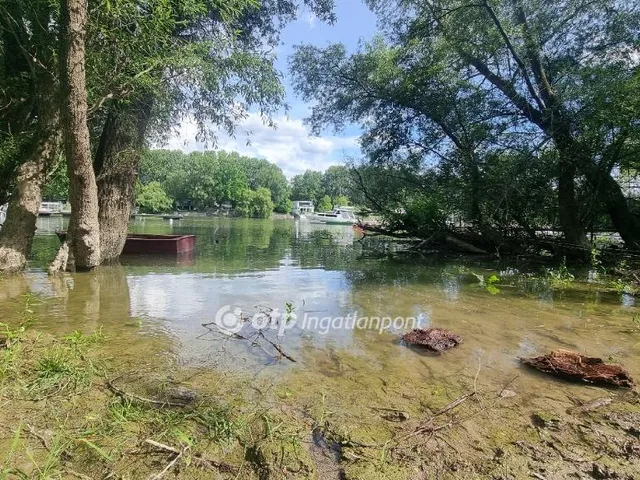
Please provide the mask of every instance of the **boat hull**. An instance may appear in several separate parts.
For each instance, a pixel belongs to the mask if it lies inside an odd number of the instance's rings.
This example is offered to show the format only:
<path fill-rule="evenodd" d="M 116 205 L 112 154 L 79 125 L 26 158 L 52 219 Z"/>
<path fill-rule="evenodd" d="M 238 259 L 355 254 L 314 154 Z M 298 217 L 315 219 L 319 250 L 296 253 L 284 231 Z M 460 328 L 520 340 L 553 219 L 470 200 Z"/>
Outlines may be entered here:
<path fill-rule="evenodd" d="M 196 239 L 196 235 L 164 235 L 142 234 L 128 234 L 122 254 L 171 254 L 175 255 L 193 251 L 195 249 Z M 66 237 L 66 232 L 56 232 L 61 241 L 64 241 Z"/>
<path fill-rule="evenodd" d="M 127 237 L 123 251 L 124 254 L 178 254 L 188 252 L 195 249 L 195 243 L 196 239 L 195 235 L 154 235 L 130 234 Z"/>

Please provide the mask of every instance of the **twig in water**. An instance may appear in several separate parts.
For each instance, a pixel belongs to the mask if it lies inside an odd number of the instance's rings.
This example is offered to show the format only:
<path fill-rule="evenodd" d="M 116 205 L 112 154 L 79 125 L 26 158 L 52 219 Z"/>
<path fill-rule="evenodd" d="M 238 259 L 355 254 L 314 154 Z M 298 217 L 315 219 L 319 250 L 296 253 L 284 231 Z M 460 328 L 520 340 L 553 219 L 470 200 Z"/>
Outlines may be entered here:
<path fill-rule="evenodd" d="M 143 397 L 130 393 L 126 392 L 121 389 L 116 387 L 109 379 L 105 383 L 105 387 L 121 398 L 133 400 L 158 406 L 165 407 L 184 407 L 189 405 L 186 403 L 179 403 L 167 401 L 156 400 Z"/>
<path fill-rule="evenodd" d="M 183 455 L 184 451 L 175 454 L 173 459 L 168 463 L 162 471 L 157 474 L 150 476 L 150 480 L 160 480 L 176 463 Z"/>
<path fill-rule="evenodd" d="M 223 462 L 219 462 L 209 459 L 208 459 L 196 454 L 191 458 L 193 462 L 204 468 L 211 470 L 217 470 L 228 473 L 235 473 L 238 469 L 232 465 Z M 170 453 L 176 455 L 181 455 L 185 452 L 170 446 L 151 439 L 146 439 L 144 442 L 156 448 Z"/>
<path fill-rule="evenodd" d="M 276 349 L 280 354 L 282 356 L 294 363 L 296 363 L 296 360 L 285 352 L 284 351 L 279 345 L 275 343 L 270 340 L 264 335 L 262 331 L 259 332 L 261 338 L 262 338 Z"/>
<path fill-rule="evenodd" d="M 516 375 L 516 376 L 506 383 L 500 392 L 499 391 L 498 397 L 501 397 L 504 392 L 520 375 Z"/>

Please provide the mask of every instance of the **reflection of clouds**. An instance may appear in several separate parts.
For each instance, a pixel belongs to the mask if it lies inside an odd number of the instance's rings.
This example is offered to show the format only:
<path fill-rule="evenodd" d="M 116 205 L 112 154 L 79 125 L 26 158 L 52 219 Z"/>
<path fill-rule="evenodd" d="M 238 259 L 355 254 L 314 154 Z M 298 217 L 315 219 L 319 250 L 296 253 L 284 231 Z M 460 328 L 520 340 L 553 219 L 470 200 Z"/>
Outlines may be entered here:
<path fill-rule="evenodd" d="M 213 347 L 197 338 L 207 331 L 201 325 L 215 320 L 216 311 L 228 304 L 232 309 L 238 307 L 247 315 L 253 315 L 261 305 L 285 311 L 287 302 L 293 303 L 297 315 L 311 314 L 323 316 L 347 316 L 353 309 L 350 303 L 350 288 L 343 272 L 301 268 L 283 265 L 278 269 L 251 274 L 229 275 L 158 274 L 141 276 L 132 276 L 128 278 L 131 295 L 132 316 L 153 319 L 163 322 L 180 341 L 183 346 L 180 353 L 185 361 L 192 363 L 203 363 Z M 351 331 L 340 330 L 323 337 L 313 335 L 313 342 L 326 342 L 350 343 Z M 303 332 L 294 329 L 287 331 L 285 344 L 288 351 L 299 348 Z"/>
<path fill-rule="evenodd" d="M 460 283 L 456 277 L 445 276 L 443 279 L 443 285 L 442 283 L 444 293 L 447 300 L 456 302 L 459 298 L 460 288 Z"/>

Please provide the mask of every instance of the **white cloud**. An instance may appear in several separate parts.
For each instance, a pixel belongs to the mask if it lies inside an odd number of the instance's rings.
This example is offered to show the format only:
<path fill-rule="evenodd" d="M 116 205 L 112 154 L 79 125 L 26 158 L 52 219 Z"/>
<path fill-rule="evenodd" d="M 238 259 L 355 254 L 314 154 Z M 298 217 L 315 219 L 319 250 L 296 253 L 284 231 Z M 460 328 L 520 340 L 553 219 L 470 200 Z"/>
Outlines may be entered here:
<path fill-rule="evenodd" d="M 259 115 L 252 113 L 238 126 L 235 139 L 224 133 L 219 133 L 216 150 L 236 151 L 244 155 L 263 158 L 278 165 L 288 177 L 301 173 L 308 169 L 319 170 L 326 170 L 329 166 L 344 163 L 344 155 L 357 155 L 359 150 L 357 137 L 324 136 L 320 137 L 311 136 L 307 128 L 300 119 L 291 119 L 280 117 L 275 119 L 277 127 L 274 129 L 263 124 Z M 174 134 L 162 146 L 163 148 L 178 149 L 186 152 L 207 150 L 207 145 L 196 140 L 197 126 L 193 121 L 185 120 Z"/>

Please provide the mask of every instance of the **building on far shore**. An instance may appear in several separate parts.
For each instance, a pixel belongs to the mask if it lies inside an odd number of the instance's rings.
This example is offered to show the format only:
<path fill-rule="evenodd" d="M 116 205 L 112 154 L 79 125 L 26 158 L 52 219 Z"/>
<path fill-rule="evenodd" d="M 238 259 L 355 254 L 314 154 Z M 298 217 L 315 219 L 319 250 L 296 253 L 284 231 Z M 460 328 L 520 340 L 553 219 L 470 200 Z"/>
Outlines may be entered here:
<path fill-rule="evenodd" d="M 299 217 L 308 214 L 314 213 L 314 205 L 312 201 L 292 201 L 292 208 L 291 212 L 295 217 Z"/>

